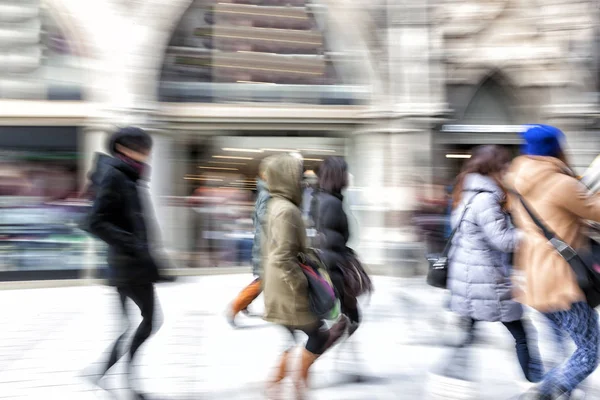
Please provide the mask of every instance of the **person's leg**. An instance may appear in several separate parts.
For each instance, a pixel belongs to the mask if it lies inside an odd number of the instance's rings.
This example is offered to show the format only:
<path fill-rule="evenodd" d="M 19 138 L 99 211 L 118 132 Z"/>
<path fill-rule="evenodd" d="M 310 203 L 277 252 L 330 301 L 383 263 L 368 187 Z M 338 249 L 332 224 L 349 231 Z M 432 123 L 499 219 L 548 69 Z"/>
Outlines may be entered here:
<path fill-rule="evenodd" d="M 278 361 L 275 370 L 275 375 L 271 378 L 267 384 L 267 397 L 270 399 L 281 399 L 280 383 L 288 376 L 288 366 L 290 355 L 296 344 L 296 339 L 294 329 L 295 328 L 283 326 L 289 337 L 289 341 L 286 345 L 285 348 Z"/>
<path fill-rule="evenodd" d="M 554 320 L 543 314 L 545 316 L 549 326 L 552 332 L 552 341 L 554 345 L 553 353 L 553 357 L 549 361 L 554 367 L 559 365 L 567 356 L 566 338 L 564 333 Z"/>
<path fill-rule="evenodd" d="M 570 358 L 564 363 L 551 371 L 544 377 L 540 390 L 544 396 L 559 393 L 569 393 L 574 389 L 594 371 L 598 364 L 599 332 L 597 312 L 586 303 L 580 302 L 572 305 L 570 310 L 551 313 L 546 314 L 561 329 L 569 333 L 577 348 Z"/>
<path fill-rule="evenodd" d="M 360 310 L 359 312 L 358 302 L 356 298 L 350 298 L 349 296 L 345 296 L 344 303 L 342 307 L 342 313 L 348 317 L 349 321 L 348 336 L 351 337 L 356 331 L 360 325 L 361 319 Z"/>
<path fill-rule="evenodd" d="M 358 328 L 361 321 L 360 314 L 358 307 L 358 302 L 356 298 L 348 296 L 344 291 L 344 278 L 342 272 L 337 269 L 332 269 L 329 273 L 335 290 L 340 300 L 341 306 L 341 312 L 348 317 L 350 323 L 349 332 L 349 336 L 353 335 Z"/>
<path fill-rule="evenodd" d="M 300 329 L 309 336 L 305 347 L 302 352 L 300 364 L 300 370 L 298 375 L 294 382 L 296 390 L 296 399 L 300 400 L 305 398 L 305 392 L 308 387 L 309 370 L 314 363 L 331 345 L 330 343 L 332 335 L 337 335 L 337 333 L 331 333 L 331 330 L 323 330 L 320 324 Z"/>
<path fill-rule="evenodd" d="M 262 282 L 260 278 L 257 278 L 240 292 L 232 304 L 230 313 L 229 318 L 231 323 L 233 323 L 236 315 L 243 310 L 244 310 L 261 294 L 262 290 Z"/>
<path fill-rule="evenodd" d="M 153 284 L 149 284 L 145 285 L 133 286 L 130 289 L 130 298 L 134 301 L 141 311 L 142 321 L 138 327 L 133 337 L 129 353 L 130 355 L 130 361 L 132 361 L 136 353 L 141 346 L 150 336 L 153 332 L 155 315 L 155 293 Z"/>
<path fill-rule="evenodd" d="M 126 336 L 129 330 L 129 323 L 126 306 L 127 296 L 127 291 L 123 288 L 117 288 L 122 315 L 126 323 L 126 327 L 122 333 L 115 342 L 112 347 L 109 358 L 101 374 L 104 375 L 120 360 L 124 353 L 122 350 L 122 343 Z"/>
<path fill-rule="evenodd" d="M 538 382 L 542 379 L 543 373 L 541 366 L 541 362 L 537 356 L 537 345 L 534 341 L 528 340 L 528 336 L 523 323 L 520 319 L 516 321 L 504 322 L 502 323 L 509 331 L 515 340 L 515 347 L 519 363 L 526 379 L 531 382 Z"/>
<path fill-rule="evenodd" d="M 475 339 L 475 332 L 476 328 L 475 326 L 477 321 L 469 317 L 465 317 L 461 319 L 461 321 L 464 327 L 465 335 L 465 339 L 459 347 L 468 347 L 472 345 Z"/>
<path fill-rule="evenodd" d="M 477 321 L 469 317 L 462 317 L 460 320 L 460 324 L 465 336 L 464 340 L 452 351 L 443 368 L 442 375 L 449 378 L 467 381 L 471 380 L 470 346 L 472 345 L 475 339 L 475 331 Z"/>

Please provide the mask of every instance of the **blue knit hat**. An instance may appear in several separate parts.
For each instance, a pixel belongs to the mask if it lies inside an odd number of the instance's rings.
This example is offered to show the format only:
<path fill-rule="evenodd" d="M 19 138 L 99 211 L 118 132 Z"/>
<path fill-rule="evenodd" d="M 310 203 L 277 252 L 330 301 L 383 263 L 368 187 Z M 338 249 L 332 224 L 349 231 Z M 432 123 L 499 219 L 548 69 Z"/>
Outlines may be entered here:
<path fill-rule="evenodd" d="M 526 142 L 522 148 L 522 153 L 528 155 L 558 157 L 562 151 L 562 144 L 565 138 L 564 132 L 555 127 L 547 125 L 527 125 L 525 131 L 521 134 Z"/>

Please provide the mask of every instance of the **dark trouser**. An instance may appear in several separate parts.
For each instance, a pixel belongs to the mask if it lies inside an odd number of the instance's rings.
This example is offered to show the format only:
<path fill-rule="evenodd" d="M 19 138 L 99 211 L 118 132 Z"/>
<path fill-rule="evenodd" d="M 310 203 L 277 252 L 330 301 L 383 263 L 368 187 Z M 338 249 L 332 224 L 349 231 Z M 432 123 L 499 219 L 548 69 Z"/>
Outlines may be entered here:
<path fill-rule="evenodd" d="M 117 291 L 119 295 L 122 314 L 128 320 L 126 301 L 129 297 L 141 311 L 142 321 L 138 327 L 133 337 L 129 351 L 130 363 L 131 363 L 136 353 L 141 346 L 159 326 L 155 326 L 155 311 L 157 307 L 154 288 L 154 284 L 146 284 L 142 285 L 130 285 L 117 287 Z M 119 337 L 114 344 L 107 363 L 103 372 L 104 374 L 117 363 L 126 353 L 122 348 L 122 343 L 129 331 L 128 327 Z"/>
<path fill-rule="evenodd" d="M 347 296 L 344 293 L 344 281 L 342 273 L 336 269 L 330 270 L 330 277 L 337 293 L 340 299 L 341 307 L 341 312 L 349 318 L 351 323 L 360 323 L 361 319 L 360 314 L 358 307 L 358 302 L 356 298 Z"/>
<path fill-rule="evenodd" d="M 518 361 L 526 379 L 531 382 L 540 382 L 543 376 L 543 368 L 536 341 L 529 337 L 533 335 L 533 327 L 527 327 L 530 331 L 528 335 L 522 320 L 503 322 L 503 324 L 509 331 L 515 340 L 516 344 L 516 350 Z M 477 321 L 470 318 L 467 321 L 468 336 L 464 345 L 470 345 L 474 339 L 475 325 Z"/>
<path fill-rule="evenodd" d="M 324 352 L 326 344 L 329 338 L 329 333 L 321 329 L 322 323 L 317 324 L 305 327 L 294 327 L 284 326 L 285 329 L 290 333 L 293 344 L 289 346 L 287 350 L 291 349 L 296 343 L 296 339 L 295 332 L 298 331 L 304 332 L 308 336 L 308 340 L 305 347 L 307 351 L 311 353 L 316 355 L 320 355 Z"/>
<path fill-rule="evenodd" d="M 576 346 L 576 350 L 566 362 L 550 371 L 544 378 L 541 387 L 541 392 L 545 395 L 550 395 L 556 393 L 569 393 L 574 389 L 594 371 L 598 364 L 598 355 L 600 335 L 598 323 L 598 314 L 586 303 L 580 302 L 572 305 L 570 310 L 549 313 L 545 314 L 557 327 L 571 336 Z"/>

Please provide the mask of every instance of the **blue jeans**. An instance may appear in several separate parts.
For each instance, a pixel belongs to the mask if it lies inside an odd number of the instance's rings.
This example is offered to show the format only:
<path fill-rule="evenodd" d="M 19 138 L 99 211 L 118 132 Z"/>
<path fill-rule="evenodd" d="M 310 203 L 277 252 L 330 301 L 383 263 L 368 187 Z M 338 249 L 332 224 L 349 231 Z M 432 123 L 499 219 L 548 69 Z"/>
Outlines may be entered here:
<path fill-rule="evenodd" d="M 542 380 L 543 374 L 543 366 L 537 345 L 537 340 L 534 328 L 530 326 L 525 327 L 525 323 L 521 320 L 507 322 L 502 322 L 511 334 L 515 340 L 515 345 L 517 357 L 521 368 L 526 379 L 531 382 L 538 382 Z M 476 321 L 472 319 L 467 319 L 468 325 L 467 327 L 468 333 L 467 339 L 463 346 L 470 345 L 474 339 L 474 330 Z"/>
<path fill-rule="evenodd" d="M 568 356 L 567 351 L 567 336 L 565 332 L 555 323 L 556 322 L 547 316 L 548 315 L 543 314 L 547 320 L 552 332 L 552 340 L 554 347 L 554 351 L 556 352 L 557 356 L 561 358 L 561 361 Z"/>
<path fill-rule="evenodd" d="M 556 393 L 569 393 L 574 389 L 594 371 L 598 364 L 598 355 L 600 332 L 597 312 L 584 302 L 580 302 L 572 305 L 570 310 L 549 313 L 545 314 L 557 327 L 570 335 L 577 348 L 570 358 L 561 365 L 551 370 L 544 378 L 540 387 L 542 394 L 549 395 Z"/>

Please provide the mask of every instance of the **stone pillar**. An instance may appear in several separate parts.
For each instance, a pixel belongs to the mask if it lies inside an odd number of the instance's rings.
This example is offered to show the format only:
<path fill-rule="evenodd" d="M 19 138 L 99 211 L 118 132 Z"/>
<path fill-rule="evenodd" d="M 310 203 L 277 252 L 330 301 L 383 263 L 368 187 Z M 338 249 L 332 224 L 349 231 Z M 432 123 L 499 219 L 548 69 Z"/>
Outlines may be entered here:
<path fill-rule="evenodd" d="M 359 227 L 359 239 L 353 241 L 358 244 L 357 250 L 365 262 L 371 266 L 380 267 L 385 265 L 384 251 L 386 196 L 384 185 L 386 170 L 385 158 L 386 160 L 387 135 L 366 130 L 355 133 L 353 141 L 353 154 L 348 154 L 350 172 L 354 175 L 355 197 L 352 213 Z"/>
<path fill-rule="evenodd" d="M 408 112 L 428 113 L 433 107 L 443 102 L 444 93 L 440 84 L 443 77 L 441 69 L 440 42 L 439 33 L 432 26 L 428 2 L 423 0 L 407 0 L 399 4 L 395 3 L 388 6 L 388 23 L 389 83 L 395 111 Z"/>
<path fill-rule="evenodd" d="M 167 197 L 172 195 L 173 169 L 173 139 L 169 136 L 162 132 L 152 132 L 153 144 L 153 150 L 151 162 L 150 193 L 153 205 L 161 231 L 161 238 L 166 249 L 170 249 L 174 245 L 173 224 L 173 220 Z"/>

